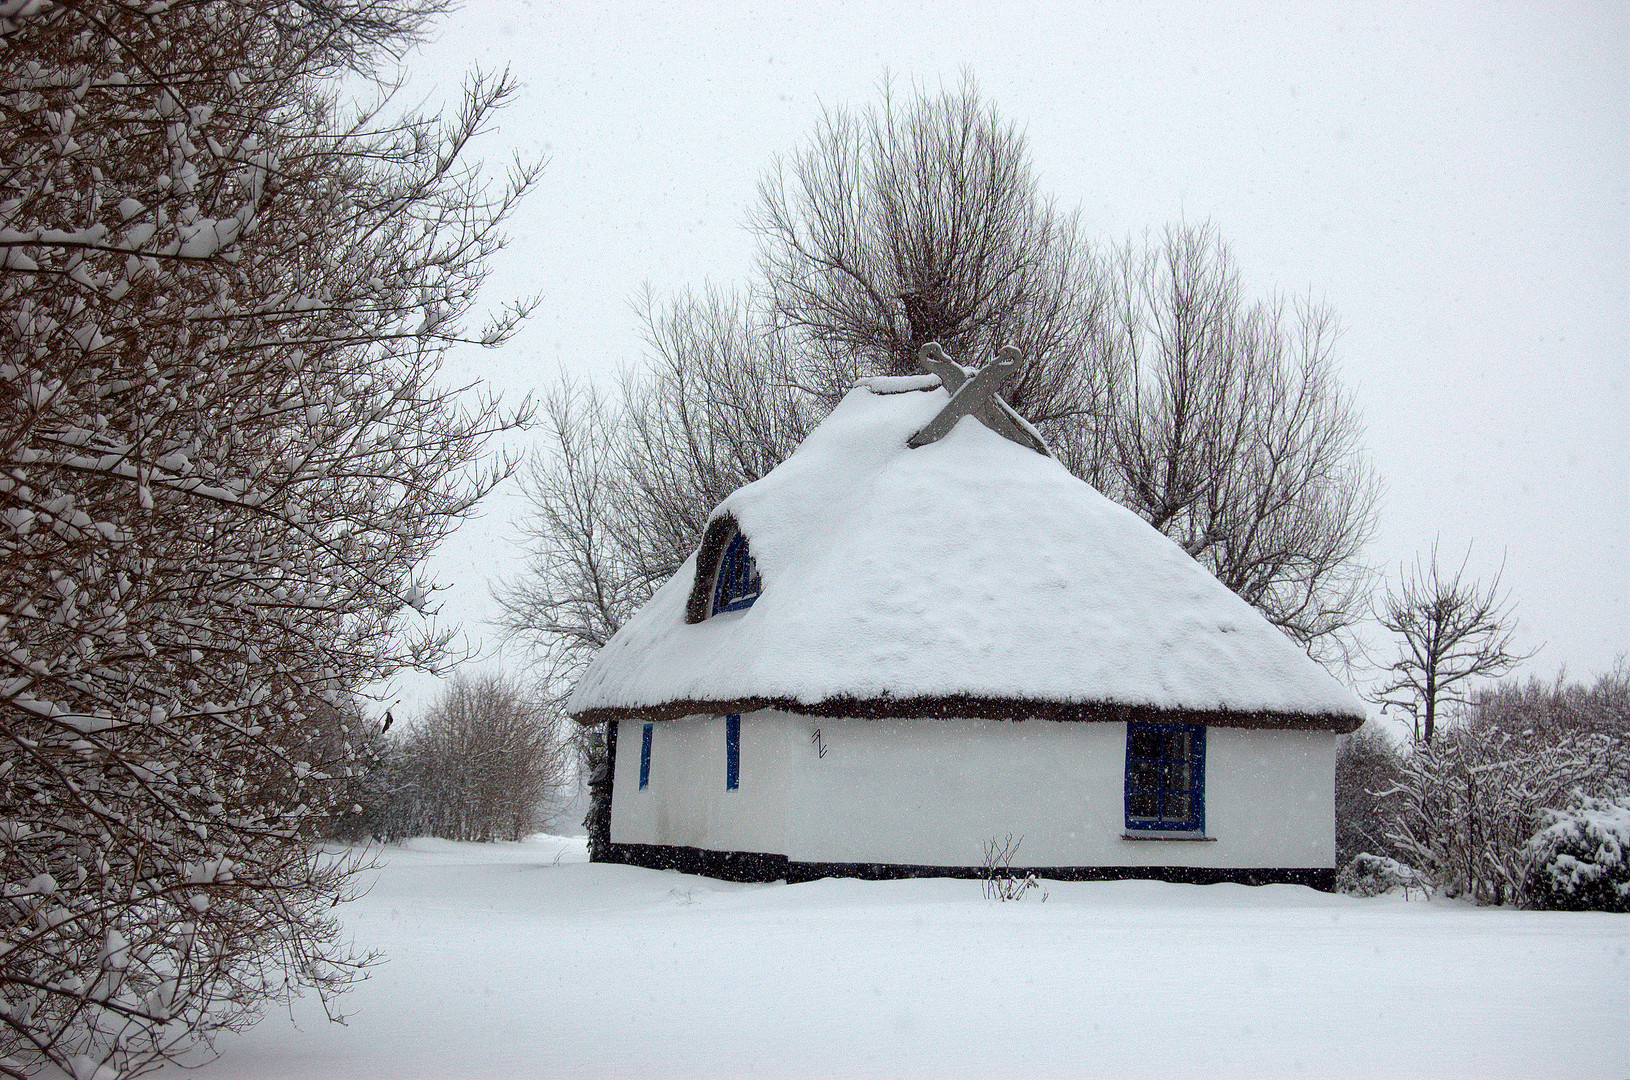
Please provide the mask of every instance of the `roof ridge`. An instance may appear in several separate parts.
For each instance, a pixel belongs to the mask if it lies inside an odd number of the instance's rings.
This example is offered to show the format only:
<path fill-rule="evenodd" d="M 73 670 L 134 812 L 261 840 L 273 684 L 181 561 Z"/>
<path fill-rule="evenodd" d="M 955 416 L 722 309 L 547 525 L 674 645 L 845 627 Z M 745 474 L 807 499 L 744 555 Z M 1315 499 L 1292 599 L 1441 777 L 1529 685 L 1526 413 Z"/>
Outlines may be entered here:
<path fill-rule="evenodd" d="M 861 377 L 853 384 L 854 388 L 863 388 L 875 394 L 893 394 L 940 389 L 942 385 L 941 377 L 934 374 L 912 374 L 914 375 L 892 376 L 881 375 Z"/>

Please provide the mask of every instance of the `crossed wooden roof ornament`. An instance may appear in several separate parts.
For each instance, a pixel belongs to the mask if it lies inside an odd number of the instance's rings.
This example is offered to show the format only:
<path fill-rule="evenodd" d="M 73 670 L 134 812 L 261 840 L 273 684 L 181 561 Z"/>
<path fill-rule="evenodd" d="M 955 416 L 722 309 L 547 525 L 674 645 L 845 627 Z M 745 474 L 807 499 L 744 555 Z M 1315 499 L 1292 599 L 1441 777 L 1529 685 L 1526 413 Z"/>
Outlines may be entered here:
<path fill-rule="evenodd" d="M 981 368 L 966 367 L 950 358 L 938 342 L 929 342 L 918 349 L 918 362 L 924 370 L 939 377 L 943 386 L 951 395 L 950 400 L 932 420 L 908 440 L 908 446 L 915 448 L 937 441 L 949 432 L 962 417 L 971 415 L 996 432 L 1045 456 L 1053 456 L 1049 446 L 1038 432 L 998 395 L 998 391 L 1022 370 L 1024 360 L 1020 350 L 1011 345 L 1002 346 L 997 359 Z"/>

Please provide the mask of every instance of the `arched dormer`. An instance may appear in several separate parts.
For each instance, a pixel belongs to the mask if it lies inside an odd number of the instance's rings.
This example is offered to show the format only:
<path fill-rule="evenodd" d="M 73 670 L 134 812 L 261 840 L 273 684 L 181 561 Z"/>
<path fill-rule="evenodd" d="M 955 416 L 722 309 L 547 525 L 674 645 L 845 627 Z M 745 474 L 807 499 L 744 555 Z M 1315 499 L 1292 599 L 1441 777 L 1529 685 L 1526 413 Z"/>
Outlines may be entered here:
<path fill-rule="evenodd" d="M 751 606 L 761 592 L 761 581 L 745 537 L 738 531 L 726 544 L 717 574 L 712 603 L 712 613 L 744 609 Z"/>
<path fill-rule="evenodd" d="M 696 578 L 687 604 L 686 622 L 698 623 L 717 613 L 740 610 L 750 607 L 759 596 L 762 584 L 747 540 L 732 515 L 724 514 L 710 522 L 698 553 Z"/>

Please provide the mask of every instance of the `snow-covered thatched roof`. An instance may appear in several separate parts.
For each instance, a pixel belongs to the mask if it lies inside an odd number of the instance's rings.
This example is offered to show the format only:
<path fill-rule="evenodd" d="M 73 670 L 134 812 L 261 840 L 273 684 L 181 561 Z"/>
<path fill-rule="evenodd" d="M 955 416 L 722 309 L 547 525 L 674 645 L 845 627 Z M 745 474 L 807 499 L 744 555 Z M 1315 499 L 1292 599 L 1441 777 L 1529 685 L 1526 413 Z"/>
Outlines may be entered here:
<path fill-rule="evenodd" d="M 969 415 L 938 441 L 913 449 L 906 442 L 938 413 L 949 397 L 932 377 L 863 380 L 782 465 L 726 498 L 714 512 L 702 546 L 594 658 L 569 700 L 569 713 L 584 722 L 782 708 L 815 715 L 1044 717 L 1087 720 L 1184 716 L 1212 724 L 1352 730 L 1365 716 L 1357 699 L 1290 640 L 1162 534 L 1042 454 L 1003 437 Z M 721 552 L 736 529 L 748 540 L 763 590 L 749 608 L 706 616 Z"/>

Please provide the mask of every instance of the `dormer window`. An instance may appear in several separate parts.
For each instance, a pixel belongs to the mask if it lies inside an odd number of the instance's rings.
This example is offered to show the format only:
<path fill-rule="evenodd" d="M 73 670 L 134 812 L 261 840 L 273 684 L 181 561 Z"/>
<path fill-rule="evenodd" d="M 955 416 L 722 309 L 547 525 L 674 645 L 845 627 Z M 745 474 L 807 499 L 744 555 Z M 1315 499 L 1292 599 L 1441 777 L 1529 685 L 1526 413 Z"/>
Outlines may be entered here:
<path fill-rule="evenodd" d="M 745 537 L 738 530 L 728 542 L 721 557 L 715 583 L 710 614 L 744 609 L 752 606 L 761 591 L 761 581 Z"/>

